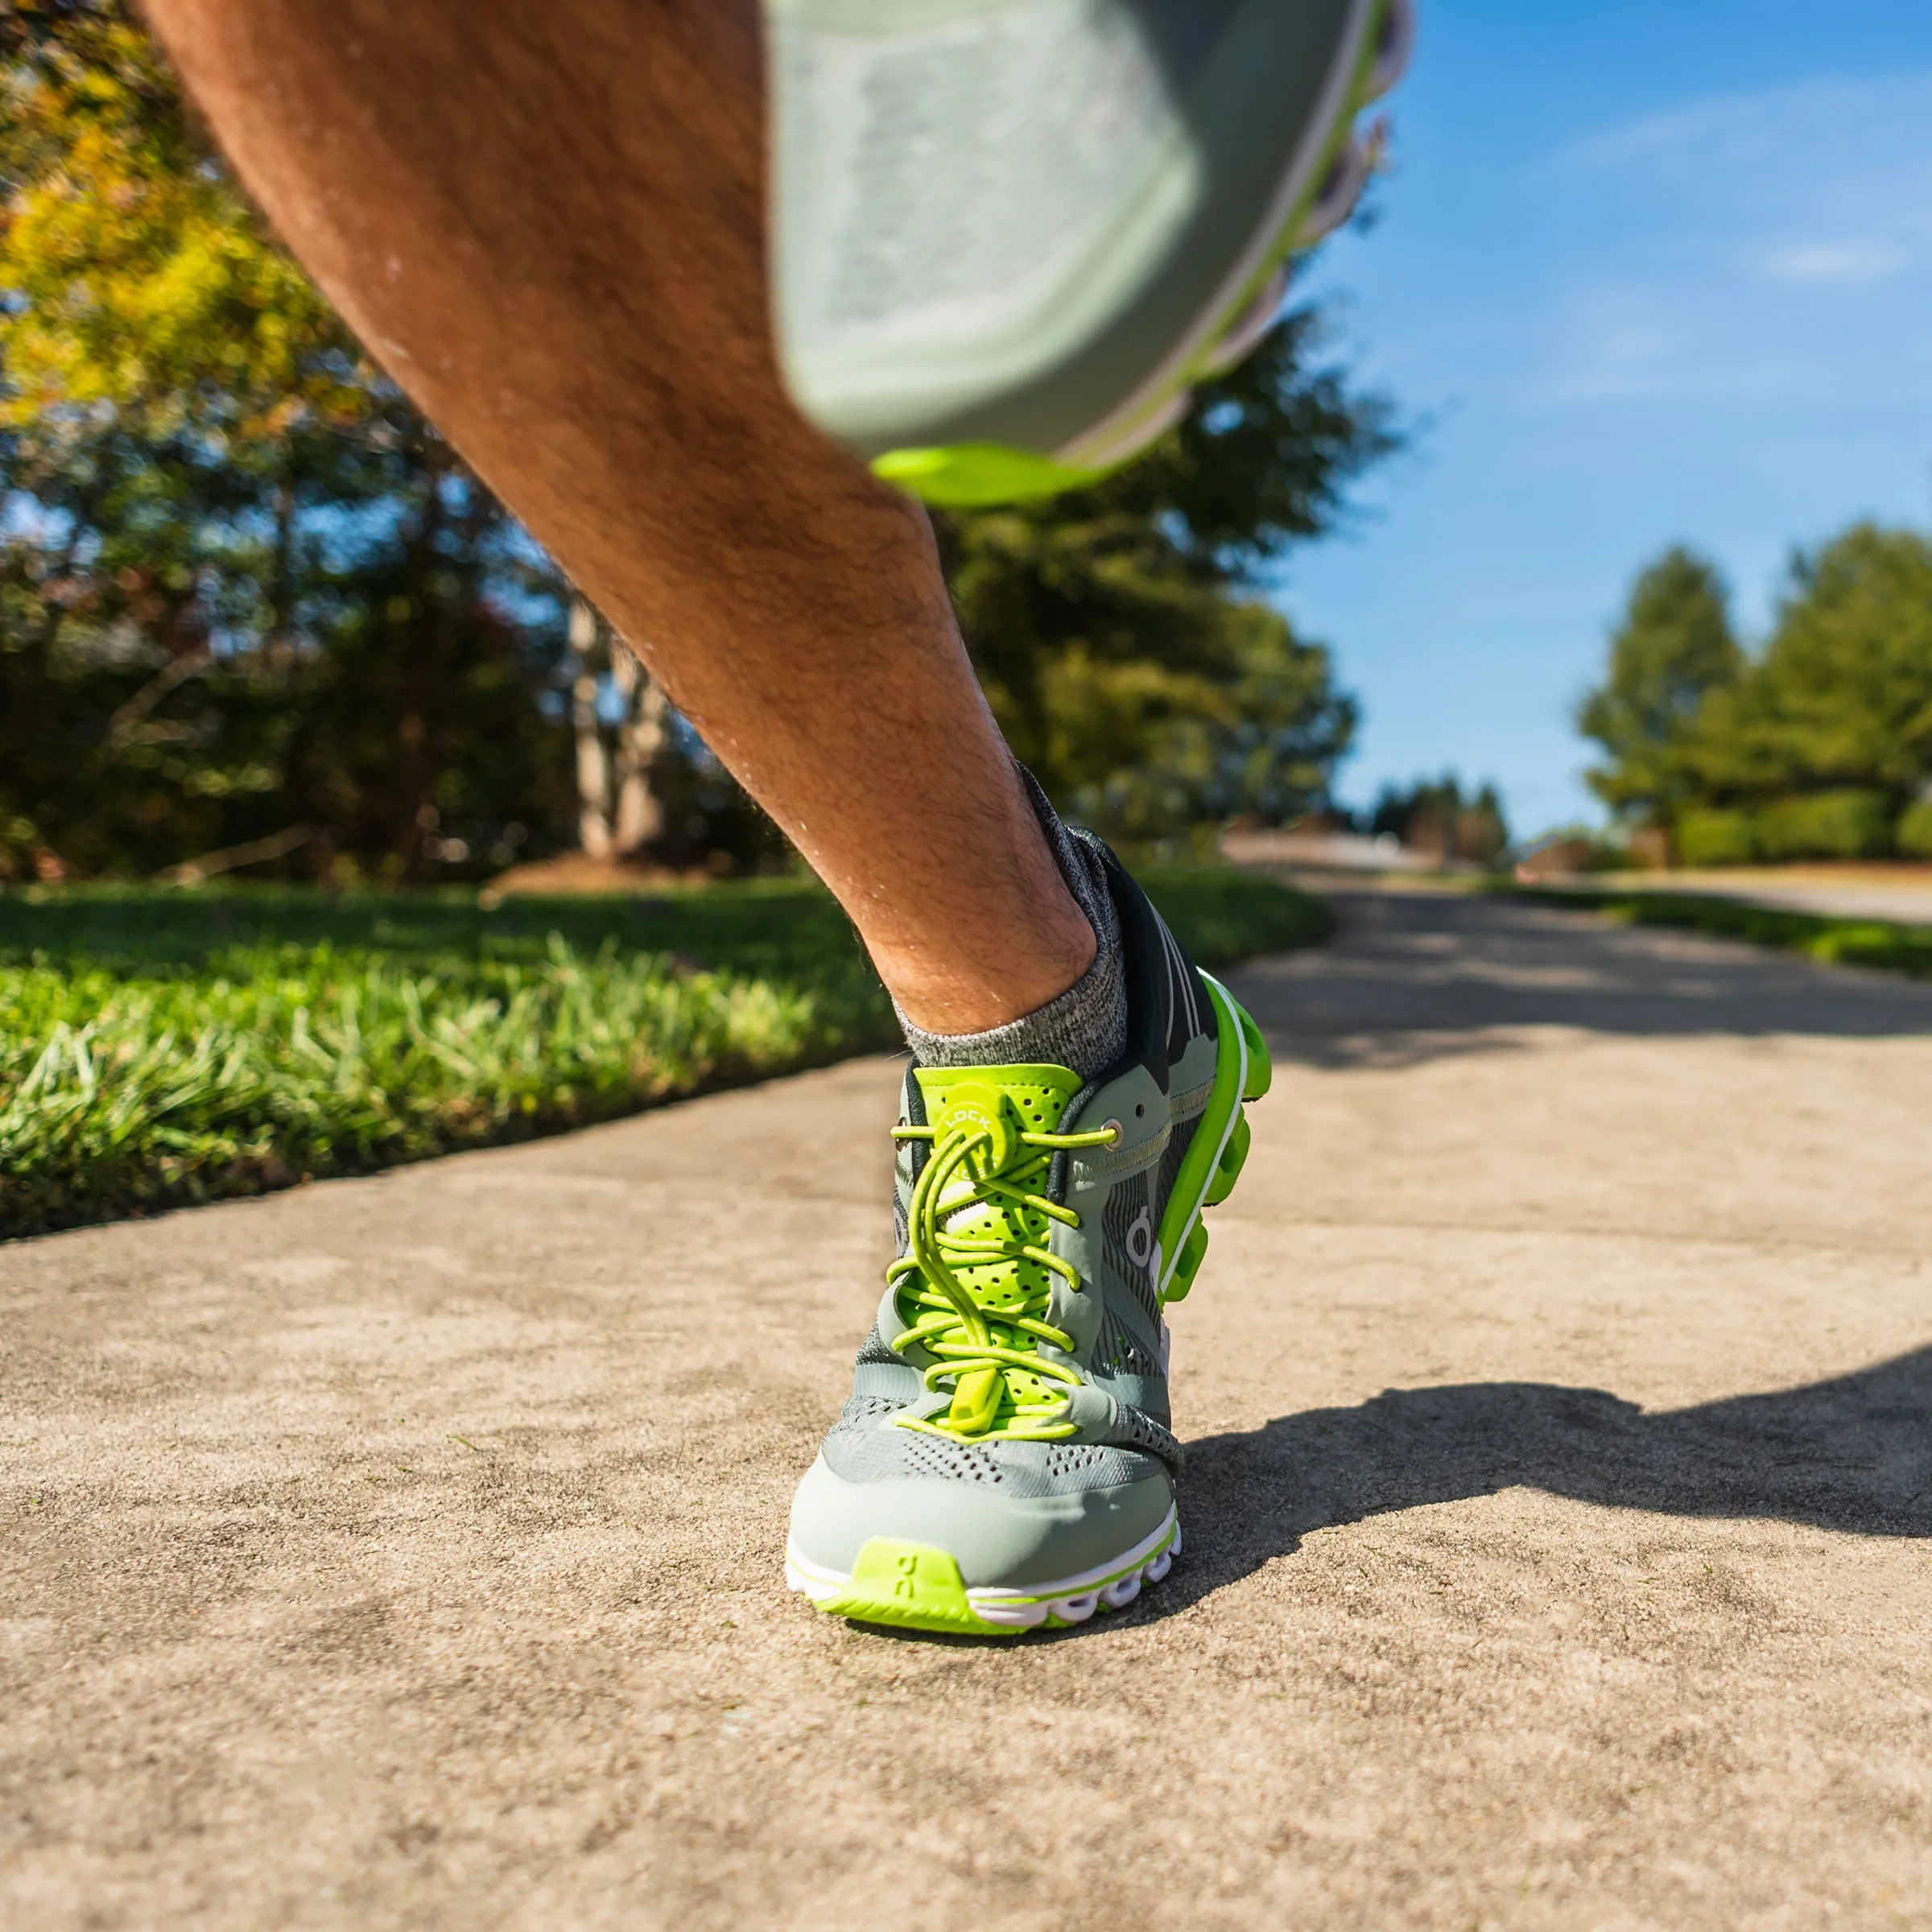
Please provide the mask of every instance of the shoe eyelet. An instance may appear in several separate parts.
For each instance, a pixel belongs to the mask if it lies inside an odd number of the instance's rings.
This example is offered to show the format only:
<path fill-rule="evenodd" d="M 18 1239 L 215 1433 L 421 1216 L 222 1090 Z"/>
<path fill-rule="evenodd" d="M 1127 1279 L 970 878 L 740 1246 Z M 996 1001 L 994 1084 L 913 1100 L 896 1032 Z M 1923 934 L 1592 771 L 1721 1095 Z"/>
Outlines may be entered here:
<path fill-rule="evenodd" d="M 1117 1146 L 1124 1137 L 1124 1127 L 1122 1122 L 1117 1118 L 1110 1118 L 1102 1123 L 1101 1131 L 1112 1133 L 1109 1146 Z"/>

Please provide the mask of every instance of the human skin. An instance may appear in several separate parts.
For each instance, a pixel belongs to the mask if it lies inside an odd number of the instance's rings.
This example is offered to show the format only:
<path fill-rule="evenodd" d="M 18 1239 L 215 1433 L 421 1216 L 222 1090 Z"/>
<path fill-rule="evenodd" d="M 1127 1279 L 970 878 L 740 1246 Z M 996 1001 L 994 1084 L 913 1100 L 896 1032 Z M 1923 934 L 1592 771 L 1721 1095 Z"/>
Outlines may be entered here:
<path fill-rule="evenodd" d="M 974 1032 L 1026 1014 L 1072 985 L 1093 959 L 1095 938 L 1059 873 L 973 675 L 951 611 L 926 516 L 803 422 L 784 395 L 770 340 L 766 281 L 763 77 L 755 0 L 147 0 L 149 18 L 249 190 L 365 345 L 630 642 L 712 749 L 780 824 L 845 906 L 903 1012 L 927 1031 Z"/>

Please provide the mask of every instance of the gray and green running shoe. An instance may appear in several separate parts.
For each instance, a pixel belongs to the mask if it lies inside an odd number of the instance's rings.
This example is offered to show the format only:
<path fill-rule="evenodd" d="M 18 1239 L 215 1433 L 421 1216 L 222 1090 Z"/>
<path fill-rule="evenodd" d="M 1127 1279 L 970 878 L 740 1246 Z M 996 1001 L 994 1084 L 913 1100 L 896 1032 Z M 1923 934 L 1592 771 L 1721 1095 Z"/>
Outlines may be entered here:
<path fill-rule="evenodd" d="M 1274 320 L 1286 288 L 1286 261 L 1346 219 L 1370 169 L 1353 118 L 1400 76 L 1413 36 L 1412 0 L 767 0 L 773 107 L 774 288 L 779 348 L 790 387 L 804 413 L 896 483 L 937 505 L 1018 501 L 1084 484 L 1129 459 L 1185 415 L 1192 385 L 1245 357 Z"/>
<path fill-rule="evenodd" d="M 1121 923 L 1129 989 L 1129 1046 L 1121 1062 L 1091 1084 L 1056 1065 L 911 1068 L 906 1081 L 895 1185 L 899 1246 L 875 1324 L 857 1357 L 852 1395 L 795 1494 L 786 1563 L 787 1583 L 825 1612 L 865 1621 L 939 1632 L 1010 1635 L 1121 1607 L 1166 1574 L 1181 1544 L 1173 1483 L 1182 1452 L 1169 1425 L 1167 1308 L 1191 1289 L 1208 1245 L 1200 1214 L 1230 1192 L 1249 1147 L 1244 1106 L 1267 1091 L 1270 1063 L 1258 1029 L 1224 988 L 1192 965 L 1150 904 L 1108 854 L 1108 875 Z"/>

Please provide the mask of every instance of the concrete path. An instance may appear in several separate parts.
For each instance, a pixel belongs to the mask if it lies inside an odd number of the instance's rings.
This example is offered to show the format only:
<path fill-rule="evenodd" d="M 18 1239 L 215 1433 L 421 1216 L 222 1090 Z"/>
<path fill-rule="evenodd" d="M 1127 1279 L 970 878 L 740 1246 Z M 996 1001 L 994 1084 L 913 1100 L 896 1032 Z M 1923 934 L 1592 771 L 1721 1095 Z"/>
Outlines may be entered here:
<path fill-rule="evenodd" d="M 1112 1622 L 1017 1648 L 879 1636 L 811 1615 L 777 1575 L 789 1488 L 836 1404 L 883 1263 L 891 1065 L 876 1060 L 559 1141 L 0 1250 L 0 1924 L 30 1929 L 973 1927 L 1127 1932 L 1140 1928 L 1896 1928 L 1932 1920 L 1932 989 L 1494 900 L 1361 892 L 1334 948 L 1239 976 L 1284 1057 L 1244 1188 L 1215 1220 L 1214 1254 L 1176 1324 L 1188 1552 L 1166 1583 Z"/>
<path fill-rule="evenodd" d="M 1620 873 L 1574 881 L 1574 890 L 1587 892 L 1607 889 L 1736 899 L 1746 903 L 1827 917 L 1932 927 L 1932 874 L 1922 870 L 1910 883 L 1866 880 L 1842 881 L 1778 872 L 1755 875 L 1748 872 L 1711 873 Z M 1558 890 L 1565 889 L 1565 881 L 1550 881 Z"/>

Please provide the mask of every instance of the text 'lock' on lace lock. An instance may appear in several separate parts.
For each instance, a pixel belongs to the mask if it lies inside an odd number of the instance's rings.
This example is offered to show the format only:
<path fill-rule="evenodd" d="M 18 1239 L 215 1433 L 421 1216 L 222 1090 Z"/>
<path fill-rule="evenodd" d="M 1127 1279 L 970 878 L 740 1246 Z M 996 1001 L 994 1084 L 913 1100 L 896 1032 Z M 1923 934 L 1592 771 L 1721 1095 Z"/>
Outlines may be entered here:
<path fill-rule="evenodd" d="M 986 1136 L 985 1143 L 972 1155 L 972 1164 L 982 1177 L 1000 1174 L 1012 1165 L 1020 1149 L 1019 1130 L 1013 1116 L 1008 1096 L 991 1086 L 968 1082 L 948 1094 L 945 1110 L 945 1125 L 949 1131 L 979 1131 Z"/>

